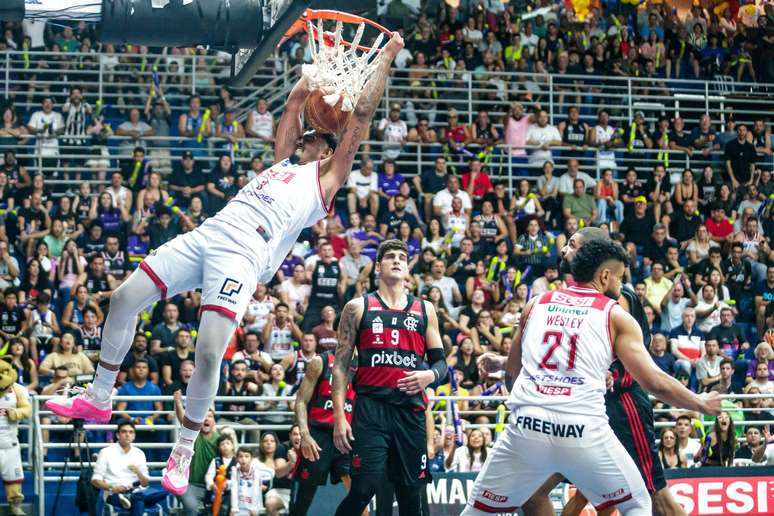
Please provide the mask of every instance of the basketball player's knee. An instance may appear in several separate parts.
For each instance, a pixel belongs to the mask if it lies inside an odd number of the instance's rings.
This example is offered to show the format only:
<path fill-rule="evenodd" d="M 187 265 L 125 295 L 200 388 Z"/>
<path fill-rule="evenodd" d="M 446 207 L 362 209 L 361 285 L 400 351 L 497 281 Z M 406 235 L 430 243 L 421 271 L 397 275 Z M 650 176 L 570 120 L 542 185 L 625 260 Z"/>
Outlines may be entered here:
<path fill-rule="evenodd" d="M 196 369 L 201 368 L 206 371 L 219 371 L 219 369 L 222 357 L 221 353 L 212 346 L 197 346 L 195 361 Z"/>
<path fill-rule="evenodd" d="M 668 487 L 665 487 L 653 494 L 652 498 L 653 510 L 653 514 L 661 516 L 684 516 L 686 513 L 672 495 Z"/>
<path fill-rule="evenodd" d="M 350 490 L 349 491 L 348 496 L 358 502 L 358 506 L 364 502 L 363 507 L 367 506 L 376 492 L 377 488 L 377 480 L 382 477 L 379 475 L 360 475 L 357 477 L 353 478 Z"/>

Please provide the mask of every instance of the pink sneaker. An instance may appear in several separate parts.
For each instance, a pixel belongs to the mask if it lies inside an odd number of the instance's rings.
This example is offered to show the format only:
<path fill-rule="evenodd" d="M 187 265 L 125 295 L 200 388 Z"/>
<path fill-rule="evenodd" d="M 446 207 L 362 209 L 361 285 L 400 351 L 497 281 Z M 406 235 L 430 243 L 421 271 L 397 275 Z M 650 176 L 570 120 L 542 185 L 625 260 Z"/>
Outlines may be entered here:
<path fill-rule="evenodd" d="M 78 388 L 71 389 L 72 392 L 79 392 L 75 396 L 68 398 L 52 399 L 45 402 L 45 407 L 58 415 L 64 417 L 78 419 L 82 419 L 99 423 L 106 423 L 110 421 L 112 414 L 112 405 L 109 394 L 106 401 L 102 401 L 93 388 L 93 386 L 86 389 Z"/>
<path fill-rule="evenodd" d="M 167 465 L 163 473 L 161 484 L 164 489 L 177 496 L 181 496 L 187 491 L 189 480 L 189 473 L 190 465 L 193 454 L 193 450 L 178 444 L 173 450 L 167 462 Z"/>

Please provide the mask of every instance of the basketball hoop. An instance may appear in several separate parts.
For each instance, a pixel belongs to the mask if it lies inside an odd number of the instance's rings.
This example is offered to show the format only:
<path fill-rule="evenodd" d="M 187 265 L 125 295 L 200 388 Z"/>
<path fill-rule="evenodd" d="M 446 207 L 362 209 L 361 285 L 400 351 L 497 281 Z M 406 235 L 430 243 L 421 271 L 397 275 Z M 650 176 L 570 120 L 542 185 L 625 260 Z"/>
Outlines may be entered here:
<path fill-rule="evenodd" d="M 285 40 L 304 29 L 309 36 L 309 44 L 313 63 L 302 65 L 302 75 L 308 80 L 311 90 L 322 90 L 324 102 L 330 106 L 336 106 L 341 100 L 341 110 L 345 112 L 353 112 L 365 84 L 380 62 L 381 48 L 387 34 L 388 38 L 393 34 L 387 29 L 377 23 L 357 15 L 331 10 L 317 10 L 307 9 L 285 35 Z M 378 34 L 371 47 L 361 44 L 367 26 L 377 30 Z M 358 26 L 351 42 L 344 39 L 342 34 L 345 23 Z M 325 22 L 329 25 L 335 23 L 333 30 L 326 30 Z"/>

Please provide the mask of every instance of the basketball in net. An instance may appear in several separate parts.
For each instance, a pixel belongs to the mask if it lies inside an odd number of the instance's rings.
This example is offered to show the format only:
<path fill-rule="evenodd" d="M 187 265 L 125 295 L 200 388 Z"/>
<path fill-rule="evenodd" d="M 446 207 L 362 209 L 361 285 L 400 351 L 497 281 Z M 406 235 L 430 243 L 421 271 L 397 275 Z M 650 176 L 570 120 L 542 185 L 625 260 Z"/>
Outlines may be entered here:
<path fill-rule="evenodd" d="M 365 18 L 337 11 L 307 9 L 289 32 L 304 30 L 309 34 L 309 45 L 313 63 L 302 65 L 302 73 L 312 91 L 304 105 L 305 122 L 319 132 L 337 134 L 341 133 L 348 121 L 368 80 L 380 62 L 382 41 L 391 34 L 387 29 Z M 373 34 L 373 42 L 370 46 L 361 44 L 367 27 Z M 347 41 L 343 35 L 344 23 L 355 33 L 351 41 Z"/>
<path fill-rule="evenodd" d="M 337 103 L 331 107 L 325 100 L 325 93 L 319 89 L 313 91 L 306 100 L 304 107 L 304 118 L 307 124 L 319 132 L 324 133 L 338 134 L 343 130 L 351 115 L 352 111 L 342 111 L 343 99 L 339 98 Z"/>

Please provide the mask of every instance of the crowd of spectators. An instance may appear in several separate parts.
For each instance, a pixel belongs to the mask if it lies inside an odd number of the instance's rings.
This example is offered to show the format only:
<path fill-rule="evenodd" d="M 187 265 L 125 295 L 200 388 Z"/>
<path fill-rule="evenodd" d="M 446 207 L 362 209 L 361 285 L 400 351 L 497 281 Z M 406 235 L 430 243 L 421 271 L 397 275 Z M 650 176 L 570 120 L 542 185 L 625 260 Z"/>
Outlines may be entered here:
<path fill-rule="evenodd" d="M 507 355 L 520 312 L 531 297 L 571 282 L 558 271 L 558 250 L 583 225 L 601 226 L 627 247 L 632 263 L 628 280 L 645 307 L 653 337 L 648 346 L 657 365 L 696 391 L 774 394 L 774 220 L 770 129 L 762 118 L 749 127 L 730 118 L 720 132 L 707 114 L 697 121 L 663 117 L 650 127 L 641 112 L 626 130 L 613 127 L 604 109 L 587 124 L 579 104 L 555 127 L 538 105 L 530 113 L 516 101 L 500 125 L 482 111 L 471 125 L 462 124 L 452 108 L 436 121 L 415 113 L 429 99 L 417 98 L 415 103 L 391 106 L 386 117 L 373 125 L 373 136 L 387 143 L 382 149 L 365 147 L 333 212 L 303 234 L 270 284 L 259 285 L 225 355 L 220 394 L 245 399 L 217 404 L 194 456 L 212 458 L 192 466 L 192 485 L 200 487 L 185 504 L 191 509 L 211 489 L 218 464 L 273 478 L 274 496 L 266 495 L 265 504 L 272 514 L 287 504 L 284 480 L 297 448 L 297 431 L 272 433 L 240 430 L 240 425 L 289 425 L 292 401 L 254 401 L 253 396 L 292 395 L 303 377 L 305 365 L 317 353 L 336 348 L 336 318 L 345 300 L 375 289 L 379 280 L 373 263 L 379 243 L 389 237 L 403 240 L 411 251 L 407 290 L 434 303 L 459 394 L 508 395 L 501 373 L 481 375 L 475 361 L 485 350 Z M 131 156 L 115 165 L 103 147 L 112 129 L 100 109 L 85 102 L 82 89 L 70 86 L 64 103 L 41 91 L 40 108 L 22 121 L 11 102 L 3 112 L 0 144 L 5 148 L 0 178 L 0 276 L 0 333 L 21 380 L 32 392 L 49 395 L 88 380 L 99 355 L 101 332 L 112 293 L 153 249 L 203 223 L 271 162 L 275 121 L 263 98 L 243 124 L 234 118 L 232 93 L 224 87 L 207 109 L 199 96 L 183 97 L 181 85 L 170 81 L 146 98 L 145 111 L 127 110 L 115 128 Z M 403 65 L 409 77 L 428 65 L 484 72 L 497 69 L 595 75 L 636 74 L 654 66 L 660 77 L 709 77 L 738 65 L 743 79 L 765 78 L 771 63 L 759 39 L 771 38 L 771 4 L 753 20 L 695 8 L 682 19 L 664 5 L 629 13 L 628 3 L 594 10 L 583 24 L 546 2 L 521 19 L 499 2 L 473 3 L 471 13 L 442 6 L 435 26 L 422 14 L 401 13 L 391 1 L 386 15 L 411 33 Z M 117 395 L 146 396 L 148 400 L 116 403 L 116 420 L 132 422 L 118 428 L 119 446 L 158 440 L 150 425 L 175 422 L 194 368 L 201 293 L 194 291 L 155 304 L 139 316 L 131 352 L 121 367 Z M 746 426 L 748 445 L 736 451 L 734 422 L 774 419 L 771 398 L 746 400 L 743 413 L 733 403 L 713 427 L 712 450 L 702 450 L 696 421 L 657 402 L 659 421 L 676 423 L 661 436 L 662 462 L 671 467 L 750 460 L 760 464 L 770 437 L 768 425 Z M 478 471 L 494 436 L 489 428 L 465 429 L 468 423 L 495 424 L 499 401 L 459 402 L 464 445 L 459 447 L 446 402 L 439 401 L 433 458 L 435 470 Z M 531 165 L 540 174 L 513 182 L 498 181 L 484 149 L 502 141 L 518 146 L 509 158 L 518 165 Z M 66 178 L 67 148 L 86 144 L 94 155 L 82 164 L 102 174 L 104 184 L 50 182 Z M 25 21 L 25 33 L 63 52 L 91 46 L 90 26 L 31 34 Z M 397 162 L 407 155 L 403 143 L 413 140 L 443 146 L 423 173 L 410 176 Z M 581 169 L 584 149 L 598 147 L 603 172 L 598 180 Z M 618 165 L 635 147 L 655 150 L 658 164 Z M 13 146 L 33 142 L 43 158 L 43 173 L 34 162 L 17 159 Z M 151 135 L 181 138 L 182 154 L 148 139 Z M 18 25 L 5 30 L 5 46 L 22 48 Z M 558 146 L 571 147 L 561 174 L 553 168 Z M 101 490 L 114 483 L 99 462 L 94 484 Z M 125 496 L 118 487 L 109 503 L 155 503 Z M 218 437 L 215 424 L 236 427 L 234 439 Z M 303 60 L 304 47 L 294 40 L 287 51 Z M 709 64 L 702 58 L 707 48 L 723 48 Z M 121 472 L 142 484 L 145 471 Z M 452 394 L 452 384 L 437 386 L 436 394 Z M 175 395 L 174 404 L 157 401 L 159 394 Z M 258 446 L 258 452 L 237 445 L 244 440 Z M 691 168 L 682 168 L 685 154 L 692 156 Z M 747 67 L 740 49 L 749 51 L 751 65 Z M 249 161 L 235 162 L 240 153 L 248 153 Z M 711 35 L 703 47 L 699 33 Z"/>

